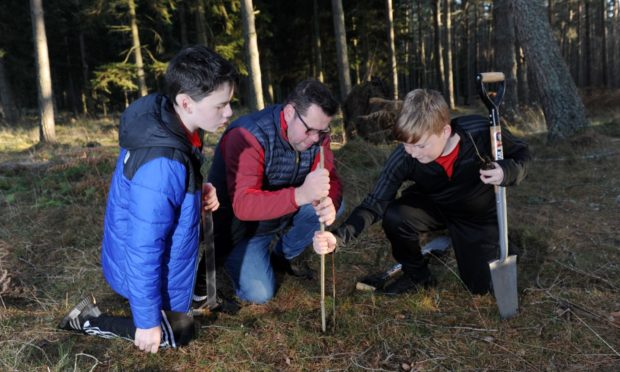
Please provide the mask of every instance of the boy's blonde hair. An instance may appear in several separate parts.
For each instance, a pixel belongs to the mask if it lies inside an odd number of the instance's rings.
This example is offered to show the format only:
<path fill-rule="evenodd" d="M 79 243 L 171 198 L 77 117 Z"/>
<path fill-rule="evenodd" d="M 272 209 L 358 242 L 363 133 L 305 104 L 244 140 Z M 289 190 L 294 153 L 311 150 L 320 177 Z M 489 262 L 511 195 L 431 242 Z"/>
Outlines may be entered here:
<path fill-rule="evenodd" d="M 426 134 L 439 134 L 446 124 L 450 124 L 450 112 L 447 104 L 441 93 L 435 90 L 423 89 L 416 89 L 408 93 L 404 101 L 403 106 L 393 130 L 394 138 L 399 141 L 412 144 L 416 143 Z"/>

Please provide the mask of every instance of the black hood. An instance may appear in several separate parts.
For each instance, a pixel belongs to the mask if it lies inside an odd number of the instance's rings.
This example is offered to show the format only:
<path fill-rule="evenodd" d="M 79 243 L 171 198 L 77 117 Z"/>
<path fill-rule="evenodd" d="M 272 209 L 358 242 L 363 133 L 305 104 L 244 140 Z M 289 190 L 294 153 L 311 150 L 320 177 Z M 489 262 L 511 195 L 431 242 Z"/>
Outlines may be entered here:
<path fill-rule="evenodd" d="M 184 152 L 191 152 L 192 148 L 178 119 L 174 110 L 172 103 L 166 96 L 159 94 L 151 94 L 137 100 L 126 109 L 121 118 L 119 133 L 119 143 L 121 147 L 130 150 L 148 147 L 168 147 L 180 149 Z"/>

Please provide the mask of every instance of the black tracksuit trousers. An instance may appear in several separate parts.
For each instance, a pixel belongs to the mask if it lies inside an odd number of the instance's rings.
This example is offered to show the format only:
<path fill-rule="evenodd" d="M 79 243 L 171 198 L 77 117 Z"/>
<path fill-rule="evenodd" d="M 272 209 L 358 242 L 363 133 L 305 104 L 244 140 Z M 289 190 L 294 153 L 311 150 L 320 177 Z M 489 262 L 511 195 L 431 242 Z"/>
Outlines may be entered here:
<path fill-rule="evenodd" d="M 402 197 L 395 200 L 389 204 L 383 218 L 383 228 L 387 237 L 391 244 L 394 259 L 403 265 L 403 271 L 410 276 L 417 282 L 422 281 L 430 275 L 426 260 L 422 256 L 419 240 L 422 233 L 447 229 L 451 238 L 461 280 L 470 291 L 475 294 L 483 294 L 491 291 L 491 278 L 488 263 L 498 258 L 499 250 L 499 234 L 495 210 L 482 216 L 458 217 L 445 214 L 425 196 L 417 193 L 405 191 Z"/>
<path fill-rule="evenodd" d="M 161 320 L 162 338 L 160 348 L 166 348 L 170 347 L 174 348 L 187 345 L 195 336 L 195 328 L 193 316 L 185 313 L 166 311 L 162 311 L 162 322 Z M 102 313 L 99 317 L 91 319 L 82 327 L 85 334 L 106 338 L 121 338 L 134 341 L 135 337 L 136 328 L 131 317 L 110 316 Z"/>

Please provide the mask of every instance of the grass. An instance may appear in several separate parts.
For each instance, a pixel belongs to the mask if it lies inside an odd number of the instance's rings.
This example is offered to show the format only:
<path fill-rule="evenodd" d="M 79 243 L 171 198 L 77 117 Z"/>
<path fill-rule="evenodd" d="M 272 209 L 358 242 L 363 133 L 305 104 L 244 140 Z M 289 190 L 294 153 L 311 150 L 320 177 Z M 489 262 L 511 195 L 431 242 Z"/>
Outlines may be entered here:
<path fill-rule="evenodd" d="M 99 250 L 108 183 L 117 152 L 114 121 L 65 121 L 57 124 L 58 145 L 36 146 L 36 131 L 31 123 L 16 129 L 0 129 L 0 279 L 4 269 L 12 279 L 6 291 L 0 294 L 0 370 L 217 370 L 297 371 L 314 370 L 616 370 L 620 369 L 620 260 L 618 222 L 620 203 L 620 173 L 619 162 L 620 122 L 617 115 L 607 111 L 595 119 L 596 126 L 566 142 L 552 146 L 545 143 L 543 134 L 528 135 L 534 157 L 526 182 L 508 191 L 510 239 L 522 252 L 519 265 L 520 314 L 514 319 L 500 322 L 493 297 L 471 295 L 460 285 L 453 256 L 433 261 L 431 268 L 440 283 L 434 288 L 399 297 L 387 297 L 354 291 L 355 279 L 393 263 L 381 226 L 375 225 L 360 238 L 336 254 L 337 287 L 337 316 L 335 330 L 320 331 L 319 284 L 283 277 L 276 297 L 269 304 L 245 306 L 237 316 L 221 314 L 215 321 L 202 319 L 199 338 L 187 347 L 151 355 L 141 354 L 130 342 L 95 338 L 57 330 L 55 325 L 70 307 L 85 294 L 94 293 L 105 312 L 127 314 L 127 304 L 108 289 L 100 271 Z M 337 166 L 344 182 L 349 211 L 367 194 L 392 146 L 352 141 L 336 151 Z"/>

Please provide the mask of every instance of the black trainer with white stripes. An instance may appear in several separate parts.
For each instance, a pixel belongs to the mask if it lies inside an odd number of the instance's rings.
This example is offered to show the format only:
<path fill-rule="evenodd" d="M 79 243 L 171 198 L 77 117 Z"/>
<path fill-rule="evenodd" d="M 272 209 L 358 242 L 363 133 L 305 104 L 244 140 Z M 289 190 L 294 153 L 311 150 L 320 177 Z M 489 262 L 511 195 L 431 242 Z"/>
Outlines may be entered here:
<path fill-rule="evenodd" d="M 68 313 L 62 320 L 58 326 L 61 329 L 69 330 L 84 331 L 84 323 L 100 316 L 101 312 L 96 305 L 96 300 L 92 295 L 84 298 L 75 306 Z"/>
<path fill-rule="evenodd" d="M 120 338 L 134 342 L 136 329 L 131 317 L 112 316 L 103 314 L 97 306 L 94 297 L 90 296 L 83 299 L 69 311 L 59 324 L 58 328 L 71 331 L 77 331 L 89 335 L 109 339 Z M 162 310 L 160 327 L 162 332 L 159 349 L 172 348 L 187 345 L 195 336 L 196 331 L 193 317 L 191 313 L 185 313 L 166 311 Z"/>

